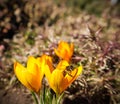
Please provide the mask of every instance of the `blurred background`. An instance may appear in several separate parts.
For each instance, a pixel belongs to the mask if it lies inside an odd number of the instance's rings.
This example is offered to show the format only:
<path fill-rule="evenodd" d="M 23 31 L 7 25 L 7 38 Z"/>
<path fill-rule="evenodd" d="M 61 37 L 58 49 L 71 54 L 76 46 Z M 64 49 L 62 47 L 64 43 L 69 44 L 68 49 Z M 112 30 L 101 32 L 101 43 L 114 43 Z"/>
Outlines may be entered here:
<path fill-rule="evenodd" d="M 81 62 L 84 67 L 83 75 L 68 89 L 66 95 L 63 100 L 63 104 L 119 104 L 120 102 L 120 0 L 32 0 L 0 0 L 0 104 L 34 104 L 29 93 L 19 82 L 16 78 L 14 74 L 13 68 L 13 64 L 14 60 L 17 60 L 23 64 L 25 64 L 28 56 L 30 55 L 35 56 L 39 56 L 43 53 L 53 56 L 53 51 L 56 46 L 60 40 L 64 40 L 75 44 L 75 52 L 73 56 L 73 62 Z"/>
<path fill-rule="evenodd" d="M 13 35 L 18 32 L 22 29 L 27 28 L 34 28 L 38 26 L 45 25 L 45 23 L 49 25 L 51 25 L 53 24 L 62 17 L 63 18 L 68 15 L 72 15 L 84 13 L 87 13 L 91 15 L 96 15 L 94 16 L 100 17 L 107 18 L 107 22 L 111 22 L 108 20 L 111 18 L 118 17 L 119 19 L 120 13 L 120 5 L 119 0 L 102 0 L 98 1 L 94 0 L 55 0 L 36 0 L 32 1 L 26 0 L 20 0 L 18 1 L 14 0 L 8 1 L 10 0 L 0 0 L 0 40 L 2 40 L 5 38 L 12 38 Z"/>

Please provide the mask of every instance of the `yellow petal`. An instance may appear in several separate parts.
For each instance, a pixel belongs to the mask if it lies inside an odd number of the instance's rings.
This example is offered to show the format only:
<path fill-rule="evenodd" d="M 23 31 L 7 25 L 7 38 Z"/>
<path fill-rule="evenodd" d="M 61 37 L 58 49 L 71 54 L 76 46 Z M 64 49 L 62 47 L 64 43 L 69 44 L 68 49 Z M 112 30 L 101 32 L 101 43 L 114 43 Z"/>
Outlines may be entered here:
<path fill-rule="evenodd" d="M 70 54 L 70 58 L 73 54 L 74 48 L 74 44 L 72 42 L 70 45 L 70 52 L 69 50 Z"/>
<path fill-rule="evenodd" d="M 60 94 L 62 92 L 61 85 L 63 81 L 64 76 L 63 75 L 61 70 L 54 70 L 51 76 L 50 82 L 50 86 L 54 91 L 56 94 Z"/>
<path fill-rule="evenodd" d="M 68 65 L 69 67 L 69 65 L 68 61 L 64 60 L 63 60 L 59 62 L 56 68 L 57 69 L 61 70 L 65 70 Z"/>
<path fill-rule="evenodd" d="M 52 65 L 52 58 L 50 56 L 44 55 L 43 54 L 42 58 L 45 62 L 44 68 L 44 72 L 46 76 L 46 77 L 48 80 L 49 83 L 50 81 L 51 75 L 54 69 Z"/>
<path fill-rule="evenodd" d="M 14 65 L 14 70 L 15 74 L 20 82 L 25 86 L 30 89 L 29 85 L 26 80 L 26 77 L 25 79 L 27 69 L 22 66 L 22 65 L 17 62 L 15 62 Z"/>
<path fill-rule="evenodd" d="M 54 91 L 56 94 L 59 94 L 63 92 L 76 78 L 81 74 L 82 70 L 82 66 L 79 66 L 79 67 L 75 69 L 69 74 L 71 74 L 70 76 L 67 72 L 64 76 L 64 71 L 65 71 L 67 66 L 69 66 L 69 65 L 68 61 L 64 60 L 62 60 L 62 62 L 61 60 L 54 71 L 52 66 L 52 62 L 50 60 L 50 65 L 46 65 L 45 71 L 45 75 L 48 81 L 50 86 Z M 48 66 L 51 66 L 52 67 L 52 71 L 51 68 Z M 71 47 L 73 47 L 72 45 Z"/>
<path fill-rule="evenodd" d="M 41 82 L 44 75 L 44 67 L 43 67 L 39 65 L 43 64 L 43 60 L 42 62 L 40 62 L 36 59 L 34 57 L 30 56 L 28 59 L 27 66 L 27 70 L 28 72 L 27 73 L 29 72 L 31 74 L 28 74 L 25 75 L 29 77 L 26 77 L 26 79 L 29 83 L 29 84 L 32 88 L 33 89 L 36 91 L 38 91 L 41 87 Z"/>
<path fill-rule="evenodd" d="M 79 66 L 79 67 L 75 69 L 70 73 L 72 75 L 66 74 L 64 81 L 65 79 L 67 84 L 63 84 L 63 89 L 66 89 L 75 79 L 76 81 L 76 79 L 82 72 L 82 68 L 83 70 L 82 66 L 83 65 Z"/>
<path fill-rule="evenodd" d="M 58 57 L 59 57 L 65 60 L 69 61 L 72 55 L 73 55 L 73 51 L 74 47 L 73 43 L 69 44 L 67 42 L 61 41 L 60 42 L 57 49 L 54 49 L 54 51 Z"/>
<path fill-rule="evenodd" d="M 52 58 L 50 56 L 44 55 L 42 57 L 44 61 L 45 59 L 45 64 L 49 66 L 47 67 L 49 67 L 51 72 L 52 72 L 54 68 L 53 69 L 52 63 L 53 65 L 52 60 Z"/>
<path fill-rule="evenodd" d="M 25 76 L 25 78 L 27 82 L 29 85 L 30 86 L 28 86 L 30 90 L 37 92 L 38 92 L 41 87 L 42 77 L 44 76 L 40 75 L 39 71 L 37 75 L 37 72 L 35 76 L 35 74 L 30 74 L 32 73 L 27 72 Z M 38 70 L 40 69 L 37 69 L 37 65 L 36 68 L 36 70 Z"/>
<path fill-rule="evenodd" d="M 41 84 L 44 73 L 43 70 L 39 65 L 38 59 L 37 61 L 34 57 L 30 56 L 28 59 L 27 66 L 27 68 L 23 67 L 22 65 L 17 62 L 14 63 L 14 70 L 17 77 L 20 82 L 29 89 L 33 91 L 38 92 L 41 87 Z"/>
<path fill-rule="evenodd" d="M 68 66 L 69 65 L 67 61 L 63 60 L 59 62 L 59 64 L 58 64 L 56 69 L 52 71 L 51 72 L 50 67 L 46 67 L 46 71 L 45 72 L 46 78 L 47 78 L 51 88 L 55 91 L 55 93 L 59 94 L 65 89 L 62 89 L 62 84 L 65 83 L 66 84 L 65 80 L 63 83 L 63 77 L 64 79 L 63 72 L 65 70 L 66 66 Z"/>
<path fill-rule="evenodd" d="M 59 87 L 60 91 L 60 93 L 64 91 L 75 79 L 76 81 L 76 79 L 82 72 L 82 66 L 79 66 L 79 67 L 75 69 L 70 73 L 72 75 L 66 74 L 66 77 L 65 75 L 63 79 L 62 77 L 62 82 L 60 86 L 59 85 L 60 89 Z"/>
<path fill-rule="evenodd" d="M 28 57 L 28 61 L 27 61 L 27 69 L 31 73 L 33 74 L 39 73 L 37 72 L 38 70 L 35 70 L 35 66 L 38 64 L 37 61 L 34 57 L 30 56 Z M 40 71 L 39 72 L 40 72 Z"/>
<path fill-rule="evenodd" d="M 50 85 L 50 83 L 52 72 L 50 70 L 49 66 L 46 65 L 45 71 L 45 75 Z"/>

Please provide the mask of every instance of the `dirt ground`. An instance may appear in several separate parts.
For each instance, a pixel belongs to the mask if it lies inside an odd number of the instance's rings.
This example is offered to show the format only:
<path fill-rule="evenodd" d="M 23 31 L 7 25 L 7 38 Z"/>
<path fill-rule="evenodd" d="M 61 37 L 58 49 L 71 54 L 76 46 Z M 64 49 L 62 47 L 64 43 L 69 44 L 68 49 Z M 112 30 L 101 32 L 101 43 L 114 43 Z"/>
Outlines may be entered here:
<path fill-rule="evenodd" d="M 4 89 L 0 89 L 0 104 L 33 104 L 33 98 L 32 100 L 31 95 L 24 91 L 21 89 L 11 88 L 7 90 Z"/>

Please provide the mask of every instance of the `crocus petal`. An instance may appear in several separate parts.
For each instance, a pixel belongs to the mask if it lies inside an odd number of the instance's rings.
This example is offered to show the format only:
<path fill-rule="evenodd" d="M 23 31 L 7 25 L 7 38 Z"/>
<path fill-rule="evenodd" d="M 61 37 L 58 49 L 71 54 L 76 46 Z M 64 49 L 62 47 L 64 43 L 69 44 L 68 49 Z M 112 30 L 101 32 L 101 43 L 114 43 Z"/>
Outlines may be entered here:
<path fill-rule="evenodd" d="M 73 43 L 68 44 L 67 42 L 61 41 L 60 42 L 57 49 L 54 49 L 54 51 L 58 57 L 60 57 L 62 59 L 69 61 L 72 55 L 73 55 L 73 51 L 74 47 Z"/>
<path fill-rule="evenodd" d="M 14 64 L 14 70 L 17 77 L 20 82 L 29 89 L 33 91 L 38 92 L 39 88 L 40 90 L 42 77 L 40 77 L 40 73 L 37 65 L 33 65 L 35 66 L 33 67 L 35 71 L 33 72 L 38 72 L 33 74 L 34 73 L 29 71 L 20 64 L 17 62 Z"/>
<path fill-rule="evenodd" d="M 69 65 L 68 61 L 64 60 L 63 60 L 59 62 L 56 68 L 57 69 L 61 70 L 65 70 L 68 65 L 69 67 Z"/>
<path fill-rule="evenodd" d="M 69 50 L 70 54 L 70 58 L 73 54 L 74 48 L 74 44 L 72 43 L 70 43 L 70 52 Z"/>
<path fill-rule="evenodd" d="M 22 65 L 17 62 L 14 63 L 14 71 L 19 81 L 25 86 L 29 89 L 33 91 L 38 92 L 41 87 L 41 85 L 42 79 L 44 75 L 44 72 L 43 67 L 42 69 L 39 65 L 40 62 L 36 59 L 34 57 L 30 56 L 28 59 L 27 66 L 27 68 L 23 67 Z"/>
<path fill-rule="evenodd" d="M 43 55 L 42 58 L 44 61 L 45 59 L 45 65 L 47 65 L 50 69 L 51 73 L 52 72 L 54 68 L 53 69 L 52 63 L 53 65 L 52 60 L 52 58 L 51 57 L 47 55 Z"/>
<path fill-rule="evenodd" d="M 28 86 L 29 86 L 25 79 L 26 68 L 25 68 L 20 64 L 17 62 L 15 62 L 14 65 L 14 71 L 18 79 L 23 85 Z"/>
<path fill-rule="evenodd" d="M 40 73 L 35 75 L 36 74 L 32 74 L 28 72 L 27 73 L 25 76 L 25 78 L 28 84 L 29 84 L 30 90 L 32 90 L 36 92 L 38 92 L 41 87 L 41 85 L 42 77 L 40 77 Z M 37 68 L 36 67 L 36 69 L 37 69 Z M 39 69 L 38 68 L 38 70 L 39 70 Z"/>
<path fill-rule="evenodd" d="M 50 85 L 52 89 L 53 89 L 56 94 L 60 94 L 62 89 L 61 90 L 61 85 L 63 81 L 64 76 L 63 75 L 62 71 L 60 70 L 54 70 L 51 76 Z"/>
<path fill-rule="evenodd" d="M 72 71 L 69 76 L 69 74 L 66 74 L 66 75 L 63 80 L 63 82 L 61 86 L 62 86 L 63 92 L 75 79 L 76 81 L 76 79 L 82 72 L 82 68 L 83 70 L 82 66 L 82 65 Z"/>
<path fill-rule="evenodd" d="M 77 68 L 76 68 L 72 71 L 69 73 L 66 72 L 64 76 L 64 72 L 65 72 L 67 66 L 69 66 L 69 63 L 67 61 L 64 60 L 60 61 L 56 68 L 57 69 L 55 69 L 52 71 L 51 72 L 49 66 L 47 67 L 46 68 L 45 74 L 47 79 L 48 79 L 49 84 L 52 89 L 53 89 L 56 94 L 60 94 L 61 93 L 75 80 L 82 72 L 82 65 Z"/>
<path fill-rule="evenodd" d="M 39 70 L 35 70 L 34 66 L 35 68 L 35 64 L 39 65 L 38 64 L 37 61 L 34 57 L 30 56 L 28 58 L 27 65 L 27 69 L 30 73 L 35 74 L 39 72 L 35 72 Z"/>
<path fill-rule="evenodd" d="M 51 75 L 51 74 L 54 69 L 52 65 L 52 58 L 50 56 L 44 55 L 40 58 L 43 60 L 44 60 L 44 66 L 43 64 L 44 68 L 44 72 L 48 80 L 49 81 L 50 81 Z"/>
<path fill-rule="evenodd" d="M 63 71 L 67 68 L 65 67 L 69 65 L 67 61 L 63 60 L 61 61 L 60 61 L 56 68 L 56 69 L 51 71 L 49 65 L 47 68 L 46 66 L 46 71 L 45 72 L 46 78 L 47 78 L 51 88 L 57 93 L 60 93 L 64 90 L 60 89 L 62 88 L 60 87 L 64 77 L 63 76 Z"/>

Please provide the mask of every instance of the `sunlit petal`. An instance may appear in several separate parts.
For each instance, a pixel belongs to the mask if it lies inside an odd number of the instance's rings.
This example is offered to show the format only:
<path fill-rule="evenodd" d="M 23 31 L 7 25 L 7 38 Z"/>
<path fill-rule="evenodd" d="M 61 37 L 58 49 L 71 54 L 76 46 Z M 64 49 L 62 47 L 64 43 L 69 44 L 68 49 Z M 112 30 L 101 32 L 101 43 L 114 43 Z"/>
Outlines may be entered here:
<path fill-rule="evenodd" d="M 17 62 L 15 62 L 14 65 L 14 71 L 18 79 L 23 85 L 27 87 L 28 86 L 29 86 L 25 79 L 25 76 L 27 69 L 22 66 L 22 65 Z"/>
<path fill-rule="evenodd" d="M 61 93 L 75 80 L 82 72 L 82 65 L 74 69 L 69 73 L 65 72 L 66 70 L 66 66 L 69 66 L 69 63 L 67 61 L 63 60 L 61 61 L 60 61 L 56 68 L 57 69 L 55 69 L 52 71 L 51 72 L 49 67 L 47 68 L 46 69 L 45 73 L 46 77 L 48 80 L 50 87 L 54 90 L 56 94 L 60 94 Z"/>
<path fill-rule="evenodd" d="M 63 76 L 63 75 L 60 70 L 54 70 L 51 76 L 50 85 L 55 92 L 56 93 L 58 94 L 62 92 L 61 91 L 60 87 L 64 77 Z"/>
<path fill-rule="evenodd" d="M 67 42 L 61 41 L 59 42 L 61 43 L 59 43 L 57 48 L 55 49 L 54 50 L 54 51 L 59 58 L 69 61 L 73 54 L 74 47 L 73 43 L 68 44 Z"/>
<path fill-rule="evenodd" d="M 28 58 L 27 66 L 26 68 L 22 66 L 22 65 L 17 62 L 14 63 L 14 71 L 19 81 L 25 86 L 29 89 L 33 91 L 38 92 L 41 87 L 42 77 L 43 79 L 44 73 L 44 69 L 38 64 L 42 64 L 42 61 L 39 62 L 38 60 L 31 56 Z"/>
<path fill-rule="evenodd" d="M 68 61 L 64 60 L 63 60 L 59 62 L 56 68 L 57 69 L 61 70 L 65 70 L 68 65 L 69 67 L 69 65 Z"/>

